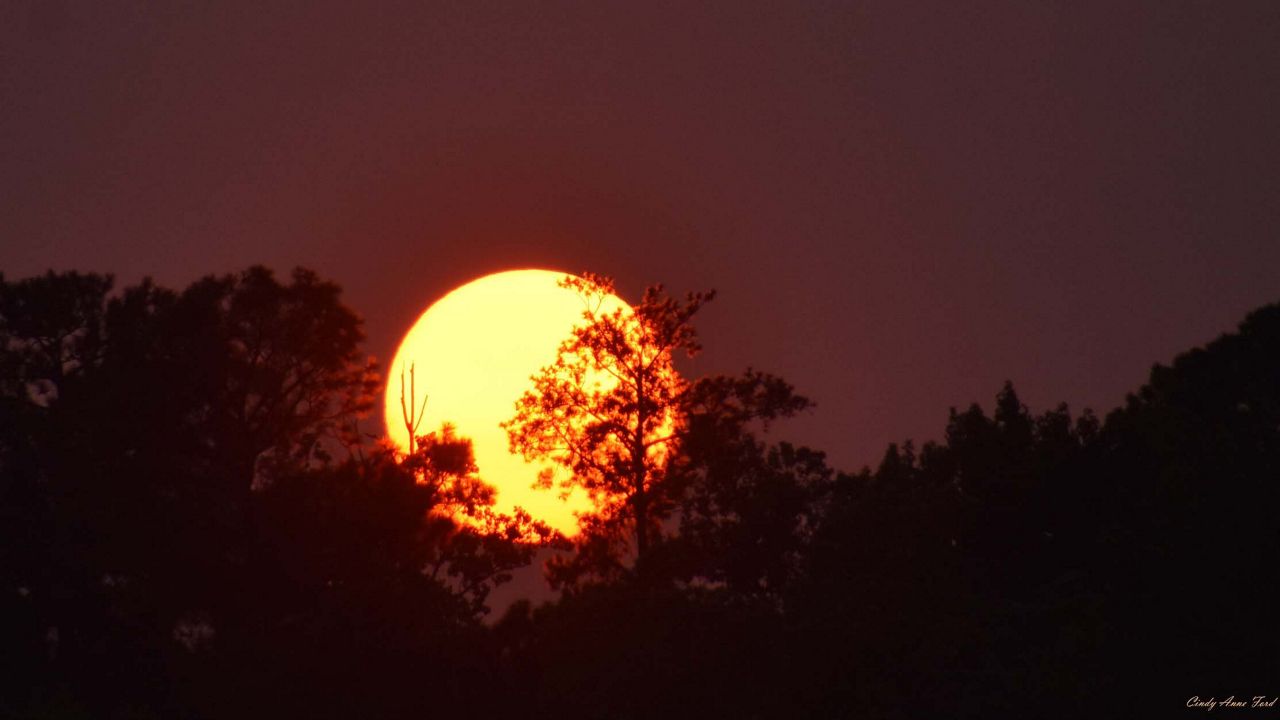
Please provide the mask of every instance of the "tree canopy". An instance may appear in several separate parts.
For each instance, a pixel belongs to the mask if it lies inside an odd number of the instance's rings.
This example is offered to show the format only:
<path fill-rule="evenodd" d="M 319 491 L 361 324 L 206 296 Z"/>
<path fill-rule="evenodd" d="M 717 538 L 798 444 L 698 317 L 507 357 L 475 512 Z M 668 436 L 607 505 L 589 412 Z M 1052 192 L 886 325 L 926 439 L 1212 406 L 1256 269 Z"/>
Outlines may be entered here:
<path fill-rule="evenodd" d="M 199 664 L 236 660 L 219 671 L 227 693 L 209 708 L 237 715 L 236 692 L 261 700 L 254 673 L 269 672 L 269 661 L 299 662 L 299 647 L 341 664 L 382 642 L 430 662 L 441 657 L 429 647 L 474 631 L 492 590 L 529 561 L 550 532 L 527 516 L 511 518 L 492 513 L 492 491 L 476 475 L 469 442 L 446 427 L 421 437 L 413 454 L 403 458 L 358 432 L 357 419 L 369 410 L 379 382 L 375 364 L 361 351 L 362 320 L 341 302 L 338 286 L 302 269 L 282 283 L 267 268 L 254 267 L 240 274 L 204 278 L 179 292 L 146 281 L 113 293 L 111 277 L 65 273 L 0 284 L 0 554 L 6 628 L 24 657 L 16 684 L 51 673 L 98 715 L 145 700 Z M 362 625 L 374 636 L 349 638 L 350 629 Z M 183 662 L 164 659 L 176 651 Z"/>
<path fill-rule="evenodd" d="M 0 716 L 90 718 L 398 717 L 431 713 L 570 718 L 721 717 L 1079 717 L 1105 711 L 1135 717 L 1185 712 L 1187 699 L 1265 694 L 1278 671 L 1277 592 L 1265 575 L 1280 557 L 1275 511 L 1280 458 L 1280 304 L 1259 308 L 1231 333 L 1153 368 L 1148 381 L 1105 417 L 1060 406 L 1034 412 L 1009 382 L 987 404 L 950 409 L 936 441 L 893 443 L 873 464 L 856 471 L 832 469 L 821 451 L 774 439 L 768 425 L 810 406 L 787 382 L 763 372 L 685 378 L 672 370 L 700 346 L 692 323 L 711 293 L 674 298 L 652 287 L 630 314 L 599 311 L 611 283 L 594 275 L 580 282 L 586 322 L 536 378 L 509 425 L 513 448 L 561 464 L 563 482 L 590 490 L 599 502 L 573 543 L 547 570 L 565 592 L 546 602 L 519 601 L 494 614 L 496 588 L 545 555 L 553 535 L 532 517 L 497 515 L 468 441 L 446 425 L 416 434 L 412 452 L 400 453 L 358 431 L 378 378 L 361 345 L 362 325 L 333 284 L 301 270 L 282 280 L 262 267 L 172 290 L 147 280 L 118 290 L 110 276 L 64 272 L 0 282 L 0 638 Z"/>
<path fill-rule="evenodd" d="M 551 460 L 566 470 L 561 486 L 585 488 L 594 502 L 594 510 L 580 518 L 581 531 L 573 556 L 554 559 L 549 566 L 550 578 L 557 586 L 571 586 L 587 578 L 616 579 L 626 576 L 646 578 L 653 549 L 665 540 L 664 524 L 678 511 L 694 477 L 689 459 L 700 443 L 707 446 L 711 426 L 741 432 L 750 421 L 795 413 L 809 404 L 780 379 L 751 371 L 739 378 L 717 377 L 688 381 L 675 369 L 678 356 L 694 357 L 701 349 L 692 320 L 715 292 L 690 293 L 681 301 L 667 295 L 661 285 L 649 287 L 634 308 L 608 307 L 605 300 L 615 293 L 612 280 L 586 272 L 582 277 L 567 276 L 561 284 L 580 293 L 584 307 L 582 321 L 561 345 L 555 361 L 533 376 L 531 389 L 516 402 L 516 415 L 505 424 L 513 450 L 530 459 Z M 553 481 L 548 473 L 541 481 L 548 488 Z"/>

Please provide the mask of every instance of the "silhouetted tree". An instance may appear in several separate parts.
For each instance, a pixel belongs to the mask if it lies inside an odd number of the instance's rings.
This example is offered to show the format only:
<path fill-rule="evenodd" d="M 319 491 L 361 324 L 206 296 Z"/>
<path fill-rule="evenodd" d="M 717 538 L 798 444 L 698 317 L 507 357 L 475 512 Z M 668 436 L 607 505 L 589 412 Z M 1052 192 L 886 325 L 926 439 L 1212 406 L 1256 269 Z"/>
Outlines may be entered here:
<path fill-rule="evenodd" d="M 346 430 L 339 420 L 371 409 L 380 381 L 372 362 L 359 350 L 363 337 L 360 317 L 339 302 L 340 288 L 305 269 L 295 270 L 288 285 L 281 284 L 267 268 L 254 267 L 236 276 L 208 277 L 190 286 L 181 299 L 219 346 L 210 356 L 217 360 L 220 383 L 205 420 L 206 439 L 217 446 L 230 471 L 249 488 L 261 472 L 282 464 L 304 462 L 323 455 L 325 434 Z"/>
<path fill-rule="evenodd" d="M 770 445 L 757 433 L 756 421 L 792 413 L 808 405 L 781 381 L 750 371 L 741 378 L 714 378 L 701 380 L 690 393 L 697 398 L 687 418 L 688 428 L 669 472 L 684 490 L 680 499 L 678 531 L 663 551 L 672 573 L 686 582 L 724 588 L 739 599 L 752 598 L 776 607 L 800 569 L 800 563 L 830 489 L 833 474 L 822 453 L 786 442 Z"/>
<path fill-rule="evenodd" d="M 620 571 L 624 546 L 632 539 L 637 564 L 642 566 L 659 525 L 675 505 L 665 484 L 665 459 L 684 420 L 680 407 L 687 385 L 673 367 L 675 353 L 694 354 L 700 349 L 690 320 L 712 294 L 691 294 L 682 304 L 662 294 L 661 287 L 650 288 L 633 312 L 623 308 L 605 309 L 604 302 L 615 291 L 610 280 L 593 275 L 563 279 L 561 286 L 577 291 L 585 302 L 583 321 L 561 345 L 556 361 L 533 377 L 533 388 L 517 401 L 517 415 L 504 425 L 510 436 L 512 449 L 530 459 L 549 459 L 570 471 L 564 484 L 584 488 L 596 506 L 584 523 L 583 554 L 591 554 L 599 571 Z"/>
<path fill-rule="evenodd" d="M 633 573 L 645 577 L 652 548 L 664 539 L 663 523 L 679 507 L 688 477 L 676 478 L 668 472 L 669 462 L 682 451 L 694 414 L 715 415 L 718 422 L 729 424 L 792 413 L 807 406 L 785 383 L 762 373 L 749 373 L 742 378 L 713 378 L 690 384 L 674 370 L 676 355 L 694 356 L 701 349 L 691 319 L 715 293 L 691 293 L 681 302 L 666 295 L 661 286 L 650 287 L 634 309 L 607 309 L 605 301 L 614 291 L 612 281 L 589 273 L 580 278 L 569 276 L 561 284 L 580 293 L 584 302 L 583 321 L 561 345 L 556 361 L 533 376 L 533 388 L 517 401 L 517 414 L 505 424 L 513 450 L 530 459 L 550 460 L 568 470 L 563 486 L 585 488 L 596 507 L 581 519 L 575 554 L 549 561 L 550 579 L 559 586 L 572 585 L 584 578 L 621 579 Z M 543 476 L 544 487 L 552 484 L 550 474 Z"/>
<path fill-rule="evenodd" d="M 991 409 L 952 410 L 939 442 L 891 444 L 874 468 L 835 474 L 817 451 L 767 439 L 768 423 L 808 406 L 785 381 L 759 372 L 684 380 L 670 372 L 675 354 L 698 349 L 690 320 L 710 294 L 674 301 L 652 288 L 633 314 L 599 312 L 608 281 L 591 277 L 574 285 L 587 299 L 587 321 L 537 379 L 509 427 L 516 448 L 557 461 L 602 502 L 551 577 L 572 591 L 540 607 L 518 602 L 491 630 L 483 625 L 489 594 L 554 536 L 530 517 L 498 515 L 466 441 L 446 426 L 416 439 L 407 455 L 353 433 L 354 419 L 369 407 L 375 375 L 359 351 L 359 318 L 341 304 L 336 287 L 300 270 L 286 283 L 257 267 L 241 274 L 207 278 L 178 293 L 146 281 L 113 293 L 110 277 L 62 272 L 0 284 L 0 638 L 0 715 L 22 717 L 400 717 L 435 712 L 552 717 L 1077 717 L 1104 712 L 1136 717 L 1180 711 L 1187 697 L 1264 692 L 1277 673 L 1277 595 L 1266 575 L 1280 556 L 1275 510 L 1280 490 L 1280 304 L 1251 313 L 1237 331 L 1153 369 L 1149 381 L 1103 422 L 1062 406 L 1034 415 L 1007 384 Z"/>
<path fill-rule="evenodd" d="M 951 713 L 982 715 L 1003 712 L 1051 717 L 1078 717 L 1100 693 L 1107 678 L 1096 671 L 1107 623 L 1090 567 L 1098 556 L 1098 465 L 1097 421 L 1087 412 L 1074 422 L 1064 406 L 1034 418 L 1009 384 L 998 395 L 993 416 L 975 405 L 963 412 L 951 411 L 944 443 L 890 445 L 877 468 L 838 477 L 804 554 L 800 578 L 788 595 L 787 620 L 800 657 L 823 658 L 815 665 L 800 665 L 800 682 L 819 691 L 806 694 L 806 712 L 823 716 L 850 707 L 864 708 L 868 717 L 918 717 Z"/>
<path fill-rule="evenodd" d="M 5 649 L 6 666 L 20 669 L 6 679 L 0 713 L 81 707 L 89 715 L 217 715 L 292 714 L 302 706 L 280 688 L 319 683 L 339 686 L 351 713 L 383 696 L 422 707 L 455 692 L 460 706 L 483 655 L 478 623 L 490 590 L 528 560 L 548 530 L 527 517 L 506 518 L 491 512 L 491 491 L 476 478 L 469 443 L 446 430 L 421 438 L 417 453 L 403 460 L 382 449 L 366 447 L 338 463 L 329 454 L 361 439 L 342 435 L 369 405 L 376 377 L 360 350 L 360 319 L 340 303 L 337 287 L 301 270 L 283 285 L 262 267 L 241 274 L 201 280 L 179 294 L 145 281 L 111 296 L 109 278 L 60 273 L 0 286 L 0 501 L 4 627 L 17 641 Z M 328 674 L 340 666 L 362 678 L 344 685 Z M 426 686 L 407 667 L 437 672 Z"/>
<path fill-rule="evenodd" d="M 75 415 L 74 402 L 100 358 L 105 300 L 113 282 L 108 276 L 49 273 L 43 276 L 11 282 L 0 281 L 0 585 L 0 621 L 6 647 L 22 661 L 4 663 L 11 675 L 5 684 L 18 694 L 59 656 L 68 630 L 66 616 L 74 612 L 86 620 L 97 608 L 71 602 L 88 581 L 83 572 L 68 572 L 67 556 L 76 543 L 74 523 L 68 523 L 67 510 L 51 486 L 64 457 L 54 448 L 65 447 L 78 439 L 67 427 L 66 419 Z M 76 556 L 78 566 L 86 561 Z"/>
<path fill-rule="evenodd" d="M 1107 526 L 1105 568 L 1116 625 L 1124 629 L 1126 641 L 1113 643 L 1114 664 L 1129 667 L 1159 658 L 1159 670 L 1141 678 L 1143 690 L 1167 693 L 1191 687 L 1203 697 L 1228 695 L 1243 687 L 1265 688 L 1280 672 L 1280 595 L 1266 578 L 1280 560 L 1280 525 L 1275 512 L 1280 496 L 1280 303 L 1252 311 L 1234 332 L 1176 357 L 1170 365 L 1153 366 L 1148 382 L 1107 418 L 1101 437 L 1108 453 L 1107 479 L 1115 491 L 1112 502 L 1119 510 Z"/>

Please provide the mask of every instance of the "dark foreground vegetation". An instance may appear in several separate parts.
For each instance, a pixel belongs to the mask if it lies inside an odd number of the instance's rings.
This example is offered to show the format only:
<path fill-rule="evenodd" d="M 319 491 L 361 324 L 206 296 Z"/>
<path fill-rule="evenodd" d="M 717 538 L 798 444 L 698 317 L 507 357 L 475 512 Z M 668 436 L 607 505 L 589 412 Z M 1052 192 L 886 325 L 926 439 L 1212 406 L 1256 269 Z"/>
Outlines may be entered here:
<path fill-rule="evenodd" d="M 1276 695 L 1280 676 L 1280 552 L 1280 304 L 1251 313 L 1235 332 L 1153 369 L 1149 382 L 1103 419 L 1058 408 L 1033 415 L 1006 384 L 990 409 L 951 410 L 941 442 L 889 447 L 878 467 L 851 474 L 829 470 L 820 452 L 769 441 L 761 426 L 807 404 L 779 379 L 757 373 L 705 380 L 611 407 L 619 429 L 635 429 L 671 410 L 687 421 L 659 464 L 587 432 L 564 464 L 606 500 L 582 537 L 567 545 L 527 518 L 494 515 L 463 440 L 442 429 L 427 435 L 410 458 L 398 457 L 360 432 L 355 420 L 370 409 L 381 382 L 360 349 L 360 321 L 340 303 L 338 288 L 300 270 L 285 282 L 259 267 L 236 276 L 207 278 L 178 293 L 147 283 L 117 291 L 100 275 L 55 274 L 0 285 L 0 716 L 40 718 L 408 717 L 703 718 L 1173 717 L 1185 713 L 1188 697 Z M 500 618 L 486 618 L 488 592 L 547 543 L 567 548 L 547 571 L 562 599 L 538 608 L 519 602 Z M 575 390 L 548 373 L 512 420 L 513 443 L 529 455 L 545 451 L 543 420 Z M 643 302 L 668 351 L 697 350 L 688 320 L 708 295 L 675 302 L 656 292 Z M 613 351 L 606 321 L 577 342 Z"/>

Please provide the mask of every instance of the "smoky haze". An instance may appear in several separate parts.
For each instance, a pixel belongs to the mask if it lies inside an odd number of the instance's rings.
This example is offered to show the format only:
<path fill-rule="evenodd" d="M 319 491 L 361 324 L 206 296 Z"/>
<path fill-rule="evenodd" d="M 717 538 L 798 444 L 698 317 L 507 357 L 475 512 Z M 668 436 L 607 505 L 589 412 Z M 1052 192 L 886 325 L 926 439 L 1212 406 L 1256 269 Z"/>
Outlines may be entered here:
<path fill-rule="evenodd" d="M 633 298 L 650 282 L 721 292 L 699 322 L 707 350 L 697 368 L 732 371 L 751 364 L 783 375 L 818 404 L 787 431 L 848 468 L 875 461 L 888 440 L 937 437 L 949 406 L 990 399 L 1008 377 L 1034 408 L 1065 400 L 1106 410 L 1142 381 L 1151 362 L 1224 332 L 1248 309 L 1277 299 L 1279 205 L 1274 202 L 1280 9 L 1273 3 L 990 4 L 967 6 L 734 3 L 716 9 L 672 3 L 393 3 L 372 11 L 333 1 L 274 8 L 255 3 L 191 3 L 158 9 L 146 3 L 10 2 L 0 8 L 0 266 L 9 278 L 67 268 L 115 272 L 125 282 L 148 274 L 173 285 L 258 262 L 283 270 L 302 264 L 338 281 L 367 321 L 370 351 L 387 361 L 400 335 L 432 299 L 478 275 L 523 266 L 612 274 Z"/>

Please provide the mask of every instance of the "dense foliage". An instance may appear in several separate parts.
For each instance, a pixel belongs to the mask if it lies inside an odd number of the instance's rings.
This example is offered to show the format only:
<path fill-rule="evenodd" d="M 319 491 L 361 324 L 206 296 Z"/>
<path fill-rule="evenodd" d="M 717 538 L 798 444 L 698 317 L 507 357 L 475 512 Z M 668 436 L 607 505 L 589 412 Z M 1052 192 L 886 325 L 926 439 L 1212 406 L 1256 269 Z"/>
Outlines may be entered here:
<path fill-rule="evenodd" d="M 5 717 L 397 717 L 429 713 L 568 718 L 747 717 L 994 717 L 1167 716 L 1186 711 L 1187 698 L 1274 693 L 1280 662 L 1276 585 L 1268 578 L 1280 559 L 1280 304 L 1256 310 L 1232 333 L 1152 370 L 1150 381 L 1104 419 L 1060 407 L 1036 415 L 1005 385 L 991 409 L 952 410 L 940 441 L 890 446 L 876 468 L 837 473 L 816 450 L 770 441 L 762 421 L 801 411 L 806 404 L 783 380 L 759 373 L 671 382 L 609 399 L 577 394 L 569 358 L 543 379 L 543 396 L 610 402 L 607 423 L 642 444 L 604 448 L 584 429 L 579 480 L 611 491 L 614 499 L 552 570 L 566 591 L 552 604 L 517 603 L 497 619 L 488 614 L 488 594 L 553 538 L 529 518 L 495 516 L 465 440 L 445 428 L 424 435 L 406 458 L 357 432 L 380 381 L 361 350 L 360 319 L 341 303 L 337 287 L 301 270 L 284 283 L 262 267 L 235 275 L 202 279 L 178 293 L 147 282 L 115 292 L 110 277 L 65 273 L 0 283 L 0 712 Z M 655 290 L 639 306 L 667 352 L 697 349 L 690 320 L 707 295 L 676 303 Z M 594 347 L 644 373 L 657 355 L 629 355 L 634 338 L 601 325 L 577 338 L 579 359 Z M 537 392 L 523 405 L 526 449 L 537 451 Z M 662 462 L 646 465 L 645 442 L 668 443 Z M 650 420 L 674 412 L 674 425 Z"/>

